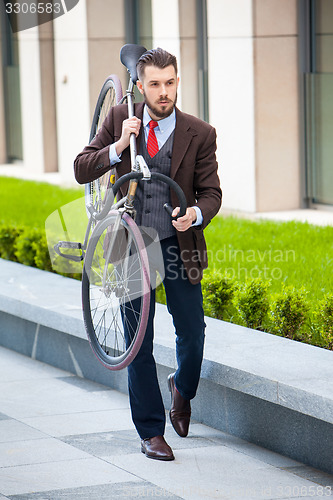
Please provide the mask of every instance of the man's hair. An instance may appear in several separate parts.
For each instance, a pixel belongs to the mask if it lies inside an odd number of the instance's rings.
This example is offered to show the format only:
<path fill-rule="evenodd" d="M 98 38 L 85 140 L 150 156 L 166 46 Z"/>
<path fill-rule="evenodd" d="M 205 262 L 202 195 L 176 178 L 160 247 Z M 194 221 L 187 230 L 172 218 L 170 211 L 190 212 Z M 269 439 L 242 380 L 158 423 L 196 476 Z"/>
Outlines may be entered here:
<path fill-rule="evenodd" d="M 155 48 L 157 49 L 152 49 L 144 53 L 139 59 L 137 63 L 137 71 L 139 79 L 141 80 L 144 74 L 145 68 L 147 66 L 155 66 L 161 69 L 163 69 L 171 65 L 174 67 L 176 74 L 178 73 L 177 64 L 177 60 L 175 56 L 169 53 L 161 48 Z"/>

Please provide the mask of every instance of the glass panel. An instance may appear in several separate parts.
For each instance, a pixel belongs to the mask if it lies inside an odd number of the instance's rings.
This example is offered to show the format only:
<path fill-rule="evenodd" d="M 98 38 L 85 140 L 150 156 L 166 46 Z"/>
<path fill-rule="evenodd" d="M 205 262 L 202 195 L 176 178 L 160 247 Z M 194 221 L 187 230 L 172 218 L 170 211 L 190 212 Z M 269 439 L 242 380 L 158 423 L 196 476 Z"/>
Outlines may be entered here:
<path fill-rule="evenodd" d="M 151 0 L 142 0 L 139 2 L 138 17 L 137 21 L 138 23 L 138 30 L 139 38 L 138 43 L 149 49 L 153 48 L 152 31 L 152 13 Z"/>
<path fill-rule="evenodd" d="M 126 37 L 126 43 L 133 43 L 141 45 L 147 48 L 148 50 L 152 48 L 152 13 L 151 0 L 125 0 L 125 15 Z M 135 101 L 139 102 L 143 100 L 143 98 L 135 85 L 134 89 Z"/>
<path fill-rule="evenodd" d="M 332 0 L 317 0 L 315 4 L 315 54 L 316 58 L 315 63 L 315 67 L 311 71 L 322 73 L 333 73 L 333 56 L 332 58 L 333 50 L 333 4 Z"/>
<path fill-rule="evenodd" d="M 125 0 L 124 6 L 125 8 L 126 43 L 133 43 L 145 46 L 148 50 L 152 48 L 152 13 L 151 0 Z"/>
<path fill-rule="evenodd" d="M 310 74 L 306 76 L 306 92 L 308 116 L 307 117 L 307 132 L 308 160 L 309 170 L 308 174 L 309 186 L 309 194 L 314 203 L 329 204 L 333 204 L 333 143 L 332 139 L 333 135 L 333 73 L 328 74 Z"/>
<path fill-rule="evenodd" d="M 22 160 L 23 155 L 22 146 L 21 106 L 19 61 L 18 38 L 17 33 L 13 34 L 8 19 L 0 7 L 1 19 L 1 23 L 2 45 L 0 49 L 2 49 L 2 62 L 3 66 L 2 71 L 4 89 L 6 140 L 6 149 L 7 161 Z"/>
<path fill-rule="evenodd" d="M 5 69 L 5 86 L 6 92 L 7 130 L 7 154 L 9 160 L 19 159 L 23 159 L 22 144 L 21 121 L 20 88 L 19 66 L 7 66 Z"/>

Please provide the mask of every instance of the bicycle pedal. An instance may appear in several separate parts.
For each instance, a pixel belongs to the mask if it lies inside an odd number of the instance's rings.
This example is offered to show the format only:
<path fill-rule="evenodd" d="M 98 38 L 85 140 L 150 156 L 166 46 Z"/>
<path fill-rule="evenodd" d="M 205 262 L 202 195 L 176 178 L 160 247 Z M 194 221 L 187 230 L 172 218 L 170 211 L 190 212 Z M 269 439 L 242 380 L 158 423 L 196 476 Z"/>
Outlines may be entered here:
<path fill-rule="evenodd" d="M 54 245 L 54 249 L 58 255 L 72 261 L 79 262 L 83 260 L 84 260 L 84 252 L 82 246 L 83 245 L 79 242 L 59 241 L 58 243 Z M 74 255 L 66 254 L 61 252 L 60 248 L 64 249 L 81 250 L 81 255 Z"/>

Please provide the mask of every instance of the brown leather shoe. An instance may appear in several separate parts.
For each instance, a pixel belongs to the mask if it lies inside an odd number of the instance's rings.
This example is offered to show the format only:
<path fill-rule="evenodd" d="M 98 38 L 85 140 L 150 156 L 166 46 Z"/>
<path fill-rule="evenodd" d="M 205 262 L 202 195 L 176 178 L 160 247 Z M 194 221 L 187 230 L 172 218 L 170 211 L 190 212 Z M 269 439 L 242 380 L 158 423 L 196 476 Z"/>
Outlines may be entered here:
<path fill-rule="evenodd" d="M 168 461 L 174 460 L 174 456 L 171 448 L 166 442 L 163 436 L 156 436 L 154 437 L 145 439 L 141 441 L 141 452 L 145 454 L 147 458 L 159 460 Z"/>
<path fill-rule="evenodd" d="M 174 380 L 174 374 L 168 375 L 168 386 L 171 393 L 172 402 L 170 412 L 169 414 L 172 425 L 177 434 L 181 437 L 187 437 L 189 428 L 191 414 L 191 410 L 190 401 L 183 398 L 178 391 L 175 385 Z"/>

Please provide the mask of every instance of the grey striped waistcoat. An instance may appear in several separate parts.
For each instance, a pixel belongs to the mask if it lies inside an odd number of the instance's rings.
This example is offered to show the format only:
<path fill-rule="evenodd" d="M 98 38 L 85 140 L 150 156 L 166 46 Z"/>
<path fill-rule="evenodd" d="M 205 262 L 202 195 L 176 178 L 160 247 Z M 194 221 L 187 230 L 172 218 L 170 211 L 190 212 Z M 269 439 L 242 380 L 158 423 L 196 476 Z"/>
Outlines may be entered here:
<path fill-rule="evenodd" d="M 160 241 L 177 233 L 171 222 L 171 218 L 162 206 L 166 203 L 170 203 L 170 189 L 167 184 L 159 181 L 144 181 L 140 180 L 136 193 L 134 205 L 137 211 L 136 221 L 138 225 L 153 228 L 158 232 Z M 145 139 L 143 134 L 141 145 L 141 153 L 145 160 L 151 172 L 158 172 L 170 177 L 171 160 L 174 135 L 174 131 L 159 151 L 153 158 L 150 157 L 147 150 Z"/>

